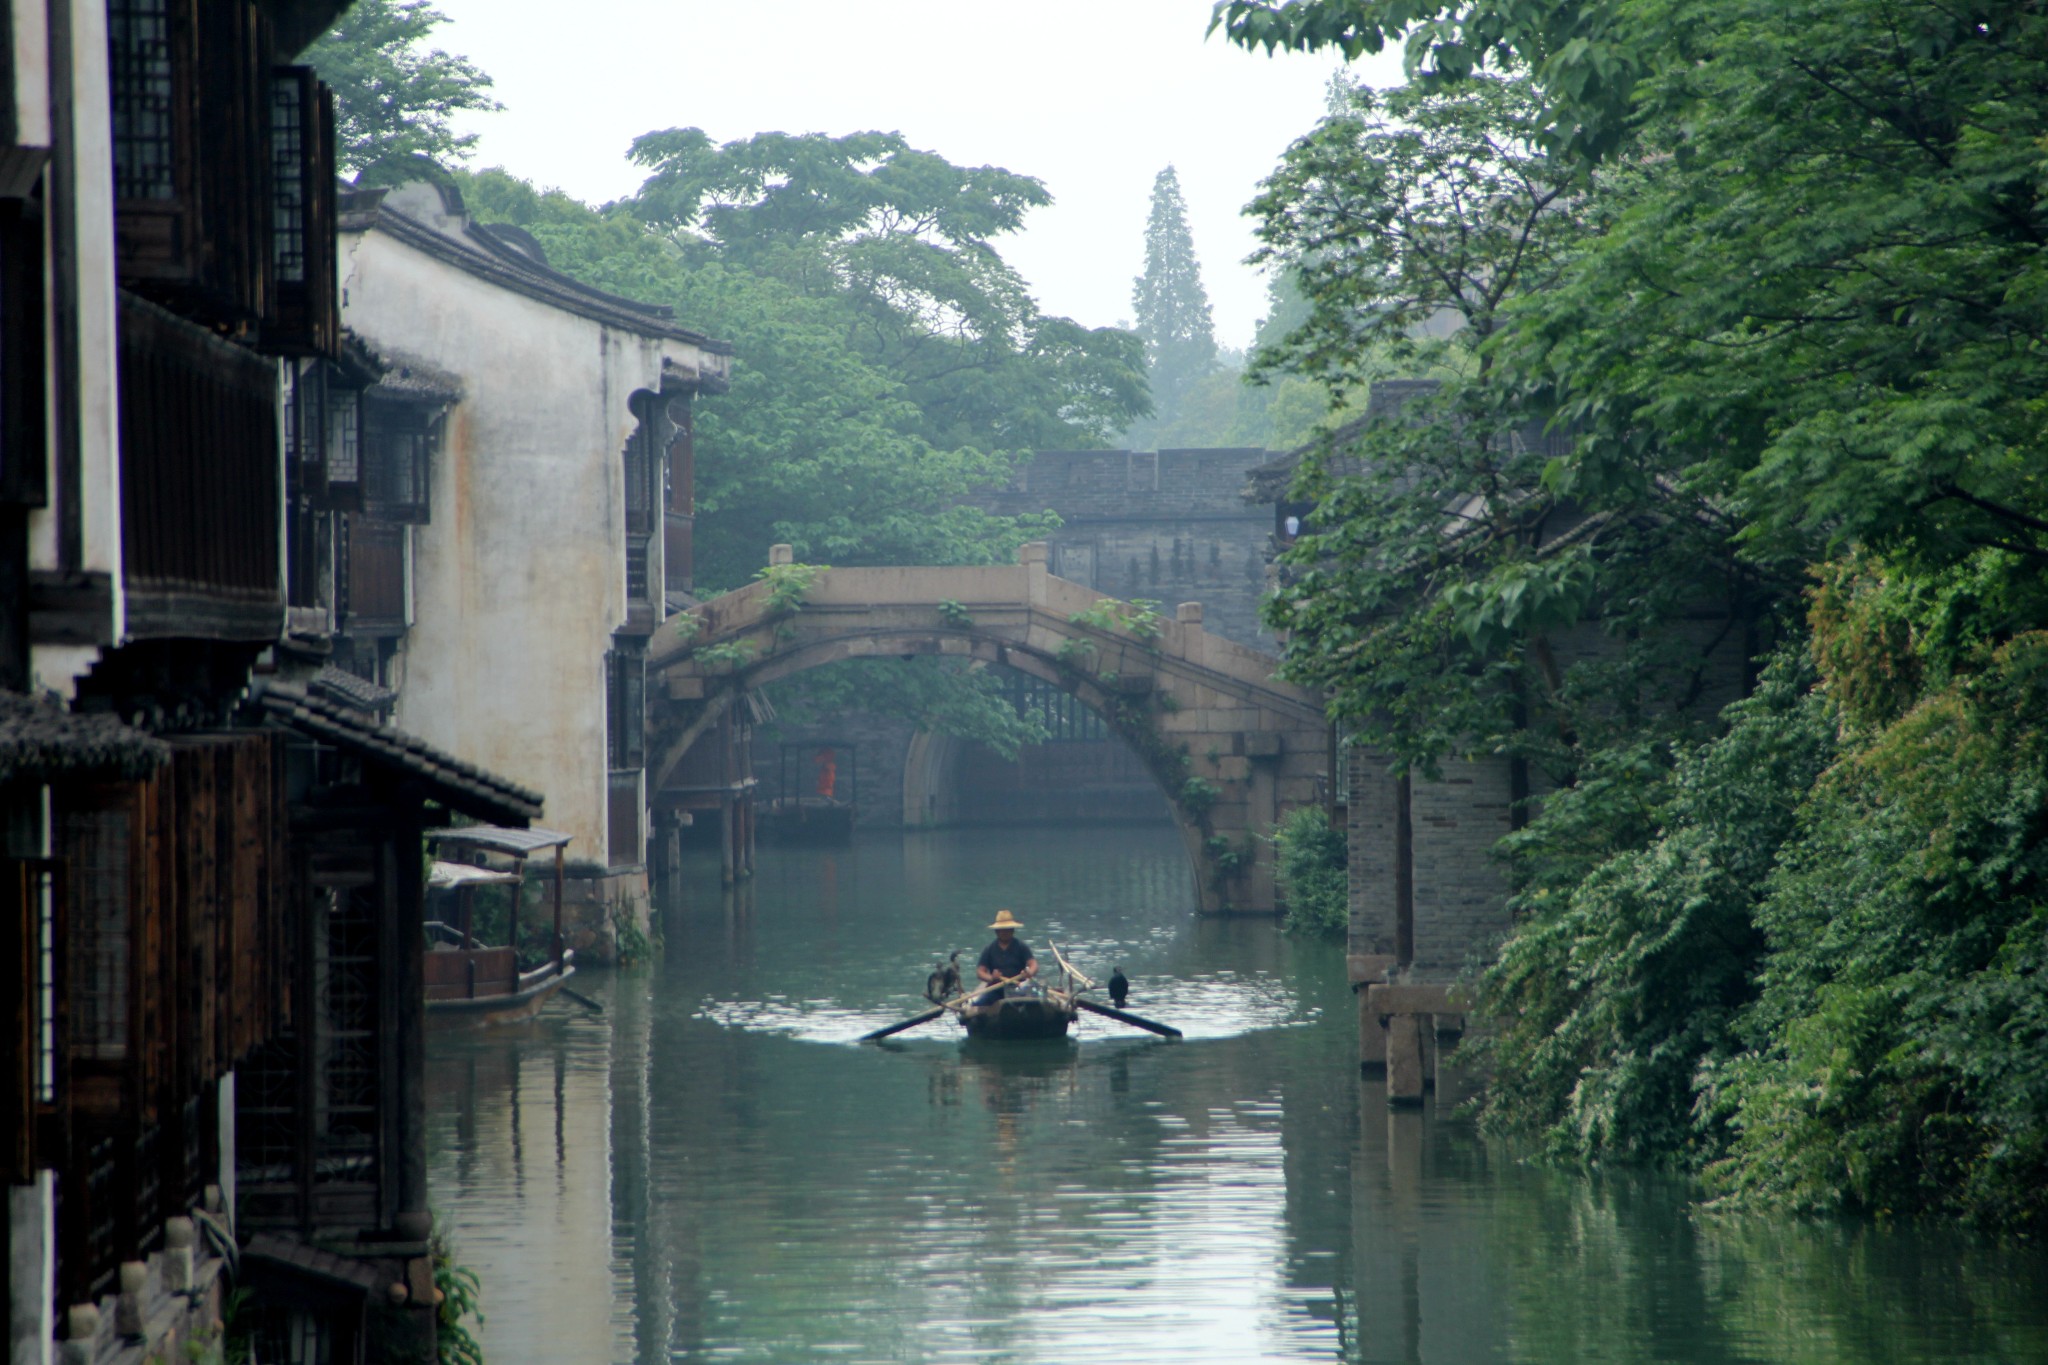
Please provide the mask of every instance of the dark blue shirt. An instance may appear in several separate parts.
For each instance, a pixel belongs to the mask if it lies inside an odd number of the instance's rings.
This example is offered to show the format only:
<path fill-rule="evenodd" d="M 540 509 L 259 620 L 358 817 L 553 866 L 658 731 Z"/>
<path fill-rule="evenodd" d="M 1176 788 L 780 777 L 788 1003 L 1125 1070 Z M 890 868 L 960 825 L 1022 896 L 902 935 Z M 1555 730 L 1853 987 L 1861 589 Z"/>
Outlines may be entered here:
<path fill-rule="evenodd" d="M 997 979 L 1012 977 L 1022 972 L 1027 964 L 1034 959 L 1033 951 L 1020 939 L 1013 937 L 1007 948 L 997 939 L 985 948 L 979 959 L 979 966 L 991 970 Z"/>

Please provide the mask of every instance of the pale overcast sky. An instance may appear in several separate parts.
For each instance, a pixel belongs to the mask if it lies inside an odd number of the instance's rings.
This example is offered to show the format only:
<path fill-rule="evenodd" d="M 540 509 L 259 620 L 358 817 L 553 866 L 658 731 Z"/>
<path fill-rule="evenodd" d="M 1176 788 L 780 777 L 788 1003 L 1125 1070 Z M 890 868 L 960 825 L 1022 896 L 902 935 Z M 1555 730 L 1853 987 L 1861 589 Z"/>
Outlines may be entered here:
<path fill-rule="evenodd" d="M 451 20 L 434 34 L 436 44 L 470 57 L 492 76 L 505 111 L 464 121 L 482 137 L 473 166 L 498 166 L 589 200 L 616 198 L 636 188 L 640 173 L 624 159 L 630 139 L 652 129 L 697 125 L 721 142 L 768 130 L 838 134 L 869 129 L 895 131 L 961 165 L 994 164 L 1044 180 L 1056 200 L 1002 247 L 1048 311 L 1100 326 L 1128 318 L 1151 182 L 1168 162 L 1179 170 L 1221 344 L 1245 346 L 1264 307 L 1263 281 L 1241 261 L 1256 245 L 1240 211 L 1289 142 L 1318 118 L 1334 58 L 1252 55 L 1205 38 L 1210 0 L 1111 0 L 1059 5 L 963 0 L 896 0 L 888 5 L 812 0 L 433 0 Z M 1399 80 L 1399 56 L 1387 53 L 1358 67 L 1375 84 Z"/>

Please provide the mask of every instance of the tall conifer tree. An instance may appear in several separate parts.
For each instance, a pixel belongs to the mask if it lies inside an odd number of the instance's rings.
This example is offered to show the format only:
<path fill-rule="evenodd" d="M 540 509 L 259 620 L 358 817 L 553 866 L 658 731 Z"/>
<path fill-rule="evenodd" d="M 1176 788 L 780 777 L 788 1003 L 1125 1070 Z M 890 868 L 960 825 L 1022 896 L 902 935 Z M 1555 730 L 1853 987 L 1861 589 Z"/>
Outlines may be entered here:
<path fill-rule="evenodd" d="M 1176 170 L 1169 164 L 1155 179 L 1145 233 L 1145 266 L 1134 284 L 1135 329 L 1144 340 L 1156 414 L 1151 430 L 1170 426 L 1187 391 L 1216 367 L 1217 355 L 1210 305 L 1202 282 Z"/>

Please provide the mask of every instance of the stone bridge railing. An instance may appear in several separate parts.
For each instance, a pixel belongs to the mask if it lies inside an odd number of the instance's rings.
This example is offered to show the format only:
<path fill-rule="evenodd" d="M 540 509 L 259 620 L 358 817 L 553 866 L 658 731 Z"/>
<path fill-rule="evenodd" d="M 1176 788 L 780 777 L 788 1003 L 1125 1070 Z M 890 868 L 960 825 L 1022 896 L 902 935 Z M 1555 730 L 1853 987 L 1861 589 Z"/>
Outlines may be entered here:
<path fill-rule="evenodd" d="M 1330 729 L 1315 695 L 1274 677 L 1278 660 L 1202 630 L 1199 604 L 1185 604 L 1172 619 L 1146 613 L 1047 572 L 1043 545 L 1025 545 L 1016 566 L 817 569 L 800 589 L 801 566 L 703 604 L 665 624 L 649 643 L 650 793 L 666 788 L 690 747 L 742 692 L 806 670 L 851 658 L 928 655 L 1003 664 L 1056 684 L 1096 711 L 1143 759 L 1165 791 L 1194 863 L 1203 911 L 1269 913 L 1276 908 L 1271 845 L 1264 837 L 1290 808 L 1327 799 L 1331 759 Z"/>

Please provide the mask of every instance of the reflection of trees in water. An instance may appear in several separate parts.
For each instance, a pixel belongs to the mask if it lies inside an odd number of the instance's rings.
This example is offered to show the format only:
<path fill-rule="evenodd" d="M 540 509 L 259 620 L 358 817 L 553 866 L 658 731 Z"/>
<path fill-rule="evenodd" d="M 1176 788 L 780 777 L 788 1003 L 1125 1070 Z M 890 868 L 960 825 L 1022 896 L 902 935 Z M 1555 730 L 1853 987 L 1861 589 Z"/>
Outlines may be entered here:
<path fill-rule="evenodd" d="M 547 1181 L 608 1168 L 610 1229 L 575 1245 L 596 1266 L 609 1259 L 617 1327 L 647 1364 L 720 1355 L 779 1361 L 827 1356 L 939 1354 L 924 1324 L 959 1356 L 1052 1358 L 1044 1302 L 1148 1292 L 1200 1260 L 1206 1198 L 1230 1197 L 1234 1161 L 1269 1181 L 1275 1141 L 1285 1187 L 1247 1196 L 1238 1213 L 1277 1199 L 1281 1291 L 1255 1296 L 1297 1358 L 1440 1361 L 1637 1359 L 1849 1362 L 2048 1359 L 2038 1322 L 2048 1286 L 2040 1255 L 1971 1247 L 1915 1232 L 1689 1217 L 1674 1186 L 1657 1179 L 1595 1181 L 1517 1164 L 1441 1115 L 1388 1113 L 1381 1087 L 1356 1083 L 1353 1020 L 1339 954 L 1248 921 L 1198 921 L 1143 899 L 1149 879 L 1182 875 L 1178 846 L 1164 846 L 1146 874 L 1011 841 L 917 837 L 880 850 L 837 850 L 836 919 L 796 892 L 820 883 L 769 869 L 730 898 L 712 892 L 669 919 L 669 959 L 648 975 L 624 977 L 603 1020 L 433 1053 L 436 1195 L 523 1179 L 527 1209 L 548 1210 Z M 1181 1023 L 1175 982 L 1229 971 L 1323 1008 L 1322 1024 L 1181 1044 L 1099 1031 L 1051 1048 L 964 1048 L 949 1024 L 890 1047 L 825 1047 L 694 1019 L 705 999 L 911 1000 L 940 942 L 967 948 L 998 903 L 1032 913 L 1067 949 L 1124 950 L 1139 1013 Z M 588 1340 L 551 1338 L 504 1358 L 593 1358 Z M 582 1106 L 602 1092 L 609 1140 L 576 1145 Z M 550 1284 L 498 1280 L 487 1291 L 546 1300 Z M 532 1260 L 571 1230 L 534 1227 Z"/>
<path fill-rule="evenodd" d="M 1874 1364 L 1898 1360 L 1903 1343 L 1921 1344 L 1920 1358 L 1953 1361 L 2007 1362 L 2048 1360 L 2048 1257 L 2036 1247 L 2025 1251 L 1930 1228 L 1900 1232 L 1873 1226 L 1710 1216 L 1699 1219 L 1692 1249 L 1699 1279 L 1741 1340 L 1785 1339 L 1791 1327 L 1802 1340 L 1796 1358 Z"/>
<path fill-rule="evenodd" d="M 802 1359 L 849 1340 L 884 1356 L 925 1323 L 969 1356 L 1029 1355 L 1047 1340 L 1037 1305 L 1094 1284 L 1090 1264 L 1120 1262 L 1133 1284 L 1173 1273 L 1170 1216 L 1192 1140 L 1205 1134 L 1224 1151 L 1238 1129 L 1278 1130 L 1284 1168 L 1285 1298 L 1268 1304 L 1301 1356 L 1353 1361 L 1638 1359 L 1843 1362 L 2048 1360 L 2048 1257 L 1916 1230 L 1690 1215 L 1675 1184 L 1655 1177 L 1593 1179 L 1519 1164 L 1477 1140 L 1470 1126 L 1425 1113 L 1389 1113 L 1380 1087 L 1351 1082 L 1347 1034 L 1310 1028 L 1186 1046 L 1139 1038 L 1021 1048 L 926 1044 L 894 1051 L 823 1047 L 747 1034 L 691 1018 L 654 975 L 645 991 L 619 990 L 603 1018 L 441 1043 L 430 1054 L 436 1201 L 519 1240 L 485 1284 L 493 1334 L 518 1328 L 504 1358 L 603 1358 L 607 1339 L 649 1365 L 734 1349 L 745 1360 Z M 544 1272 L 566 1253 L 611 1276 L 603 1302 Z M 609 1220 L 576 1213 L 601 1180 L 609 1183 Z"/>
<path fill-rule="evenodd" d="M 1364 1086 L 1353 1166 L 1350 1358 L 1367 1361 L 1612 1360 L 1802 1362 L 1879 1365 L 1902 1360 L 1999 1362 L 2048 1358 L 2048 1257 L 1909 1227 L 1815 1223 L 1755 1215 L 1698 1215 L 1679 1181 L 1650 1173 L 1591 1176 L 1518 1163 L 1478 1141 L 1469 1126 L 1417 1112 L 1389 1112 L 1379 1085 Z"/>

